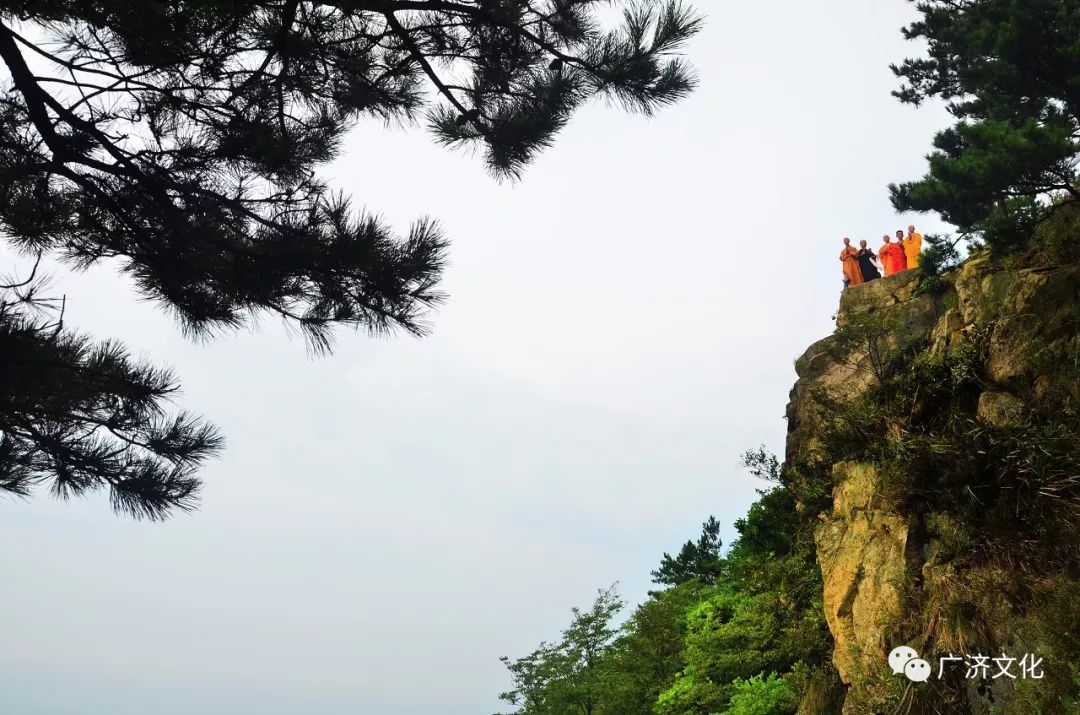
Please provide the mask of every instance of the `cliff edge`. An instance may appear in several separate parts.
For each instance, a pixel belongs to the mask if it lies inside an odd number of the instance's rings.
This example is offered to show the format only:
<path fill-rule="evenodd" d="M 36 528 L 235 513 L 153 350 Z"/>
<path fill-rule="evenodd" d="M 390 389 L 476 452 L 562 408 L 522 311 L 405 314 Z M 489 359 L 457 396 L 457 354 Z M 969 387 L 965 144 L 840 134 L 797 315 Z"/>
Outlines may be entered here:
<path fill-rule="evenodd" d="M 844 713 L 879 713 L 906 706 L 908 712 L 1012 713 L 1080 711 L 1074 698 L 1080 649 L 1080 591 L 1077 587 L 1080 503 L 1077 405 L 1080 401 L 1080 264 L 1016 270 L 977 256 L 943 278 L 933 292 L 920 292 L 918 271 L 910 271 L 843 291 L 835 334 L 811 346 L 795 363 L 798 379 L 789 397 L 786 454 L 807 518 L 816 520 L 813 533 L 823 580 L 825 616 L 835 644 L 833 663 L 845 688 Z M 1000 654 L 1040 657 L 1043 677 L 991 677 L 994 671 L 969 673 L 967 659 Z M 886 660 L 890 650 L 907 644 L 933 665 L 933 679 L 922 684 L 893 673 Z"/>

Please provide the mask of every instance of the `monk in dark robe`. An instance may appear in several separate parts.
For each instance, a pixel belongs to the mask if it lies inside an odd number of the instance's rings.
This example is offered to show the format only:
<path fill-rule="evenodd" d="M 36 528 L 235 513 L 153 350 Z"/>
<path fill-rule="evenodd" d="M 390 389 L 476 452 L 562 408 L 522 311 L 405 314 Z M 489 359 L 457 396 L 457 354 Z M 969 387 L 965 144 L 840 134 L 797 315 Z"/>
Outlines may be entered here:
<path fill-rule="evenodd" d="M 840 260 L 843 265 L 843 271 L 845 287 L 850 287 L 864 283 L 858 259 L 858 251 L 850 245 L 850 238 L 846 237 L 843 240 L 844 248 L 840 255 Z"/>
<path fill-rule="evenodd" d="M 868 282 L 877 279 L 881 277 L 880 273 L 874 263 L 876 257 L 873 251 L 868 248 L 867 240 L 860 240 L 860 246 L 857 255 L 861 272 L 864 282 Z"/>

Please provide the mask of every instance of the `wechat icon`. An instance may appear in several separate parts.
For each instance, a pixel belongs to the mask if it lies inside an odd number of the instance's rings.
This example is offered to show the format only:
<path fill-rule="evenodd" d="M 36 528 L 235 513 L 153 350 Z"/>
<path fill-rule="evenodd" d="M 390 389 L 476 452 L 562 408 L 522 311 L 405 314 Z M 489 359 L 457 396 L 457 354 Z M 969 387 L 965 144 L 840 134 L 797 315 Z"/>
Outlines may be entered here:
<path fill-rule="evenodd" d="M 930 664 L 926 660 L 920 659 L 917 652 L 908 646 L 901 646 L 892 650 L 888 657 L 889 664 L 894 674 L 903 674 L 913 682 L 925 682 L 930 678 L 932 671 Z"/>

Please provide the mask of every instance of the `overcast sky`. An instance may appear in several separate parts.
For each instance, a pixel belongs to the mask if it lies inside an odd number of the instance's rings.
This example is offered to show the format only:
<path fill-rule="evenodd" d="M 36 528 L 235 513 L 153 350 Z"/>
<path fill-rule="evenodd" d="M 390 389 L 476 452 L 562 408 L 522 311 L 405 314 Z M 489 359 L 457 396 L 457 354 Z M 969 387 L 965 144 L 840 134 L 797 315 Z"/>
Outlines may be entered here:
<path fill-rule="evenodd" d="M 422 129 L 385 132 L 378 123 L 360 126 L 326 176 L 402 230 L 424 214 L 440 218 L 453 241 L 445 285 L 452 299 L 435 315 L 432 337 L 378 339 L 342 332 L 335 355 L 316 360 L 276 322 L 202 346 L 186 342 L 172 323 L 104 265 L 83 275 L 54 274 L 68 301 L 67 323 L 101 338 L 116 337 L 180 374 L 185 390 L 178 402 L 220 425 L 228 440 L 225 455 L 207 467 L 201 510 L 158 525 L 114 516 L 103 497 L 61 504 L 41 493 L 28 501 L 0 500 L 3 617 L 0 626 L 0 712 L 16 715 L 294 715 L 489 715 L 508 682 L 499 655 L 522 656 L 567 623 L 571 606 L 590 603 L 597 589 L 618 581 L 627 601 L 641 601 L 663 550 L 674 551 L 713 513 L 725 526 L 725 543 L 761 485 L 740 471 L 739 454 L 761 444 L 782 453 L 794 358 L 830 331 L 841 285 L 841 236 L 872 240 L 914 221 L 926 233 L 939 227 L 930 217 L 895 216 L 885 185 L 921 175 L 932 134 L 947 122 L 941 109 L 906 107 L 889 95 L 896 83 L 887 65 L 913 52 L 898 30 L 913 14 L 904 0 L 774 0 L 738 3 L 697 0 L 709 23 L 688 49 L 702 80 L 696 95 L 650 120 L 598 104 L 584 110 L 517 184 L 498 184 L 473 156 L 441 150 Z"/>

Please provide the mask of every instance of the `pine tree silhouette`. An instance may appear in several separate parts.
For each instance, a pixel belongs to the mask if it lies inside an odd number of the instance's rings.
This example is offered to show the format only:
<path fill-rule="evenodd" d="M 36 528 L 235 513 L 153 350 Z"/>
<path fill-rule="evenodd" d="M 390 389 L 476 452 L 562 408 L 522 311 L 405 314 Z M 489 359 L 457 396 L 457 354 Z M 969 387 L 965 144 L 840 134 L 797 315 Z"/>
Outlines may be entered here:
<path fill-rule="evenodd" d="M 17 0 L 2 4 L 0 54 L 11 80 L 0 96 L 0 229 L 22 253 L 59 259 L 78 269 L 113 258 L 142 293 L 174 313 L 187 333 L 205 338 L 249 323 L 260 314 L 276 315 L 301 331 L 315 352 L 330 349 L 336 326 L 426 334 L 425 314 L 444 297 L 437 288 L 448 244 L 436 221 L 421 217 L 403 236 L 325 187 L 315 169 L 336 155 L 346 131 L 362 118 L 405 124 L 424 120 L 442 145 L 478 147 L 494 175 L 515 178 L 538 152 L 550 145 L 578 106 L 599 95 L 645 115 L 688 94 L 695 82 L 679 51 L 701 21 L 679 1 L 623 3 L 620 24 L 602 30 L 599 15 L 607 0 L 214 0 L 138 2 L 115 0 Z M 187 414 L 165 418 L 165 402 L 178 386 L 171 375 L 131 360 L 122 347 L 72 334 L 42 296 L 40 281 L 11 280 L 0 291 L 0 489 L 24 495 L 41 481 L 63 496 L 109 487 L 118 510 L 155 519 L 192 505 L 198 485 L 193 469 L 221 446 L 214 428 Z"/>

